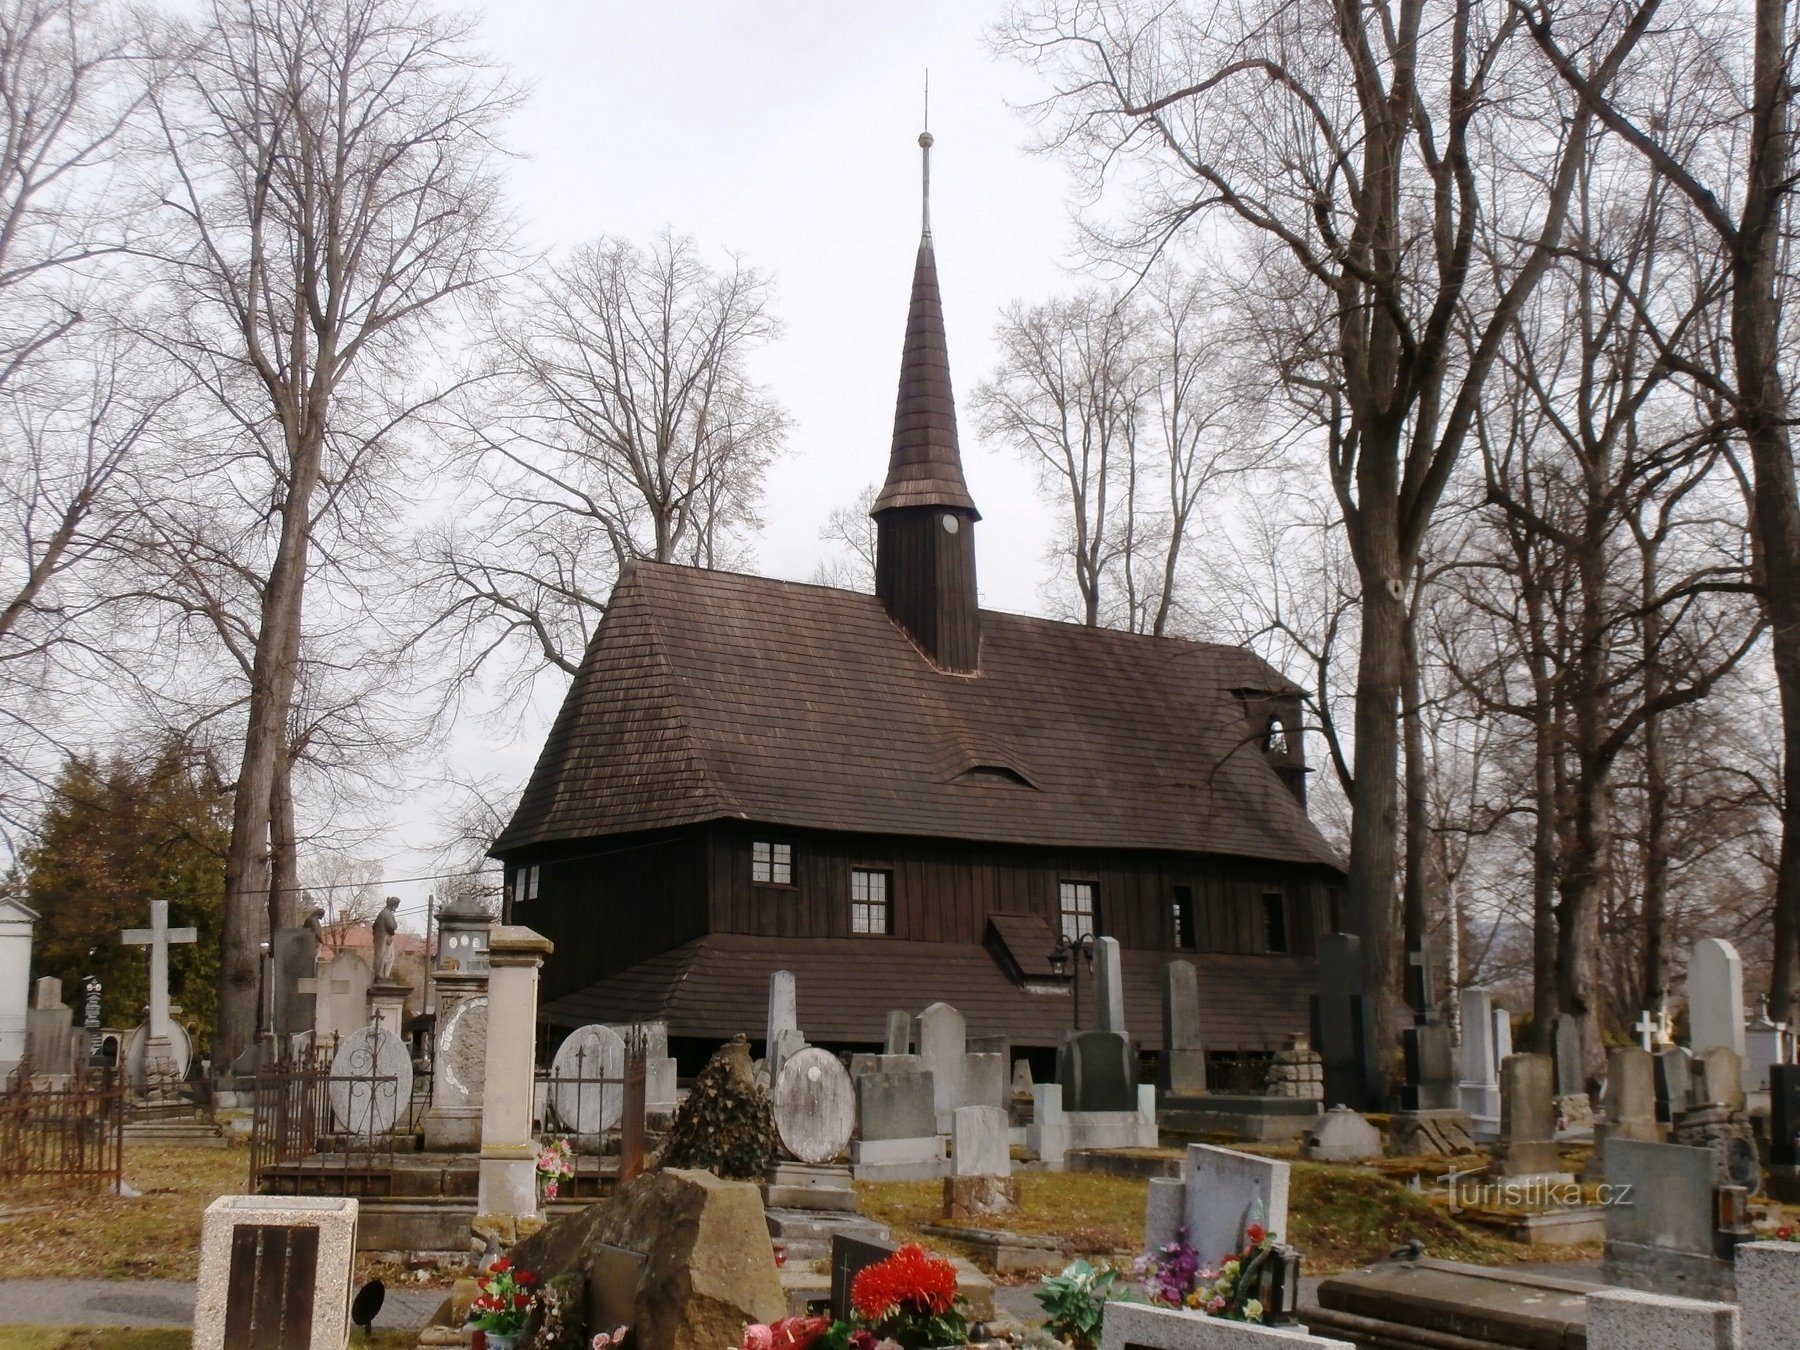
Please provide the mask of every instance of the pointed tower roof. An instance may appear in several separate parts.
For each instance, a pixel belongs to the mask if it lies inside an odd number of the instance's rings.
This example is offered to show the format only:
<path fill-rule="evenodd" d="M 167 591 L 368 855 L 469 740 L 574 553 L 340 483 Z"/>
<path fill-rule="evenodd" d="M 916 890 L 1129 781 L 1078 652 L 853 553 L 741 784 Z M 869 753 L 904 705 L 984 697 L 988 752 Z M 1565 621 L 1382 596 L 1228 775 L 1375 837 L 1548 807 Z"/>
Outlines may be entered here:
<path fill-rule="evenodd" d="M 887 479 L 872 509 L 872 515 L 891 508 L 930 506 L 962 508 L 980 518 L 965 483 L 961 461 L 942 310 L 929 217 L 929 150 L 934 140 L 927 130 L 918 138 L 924 155 L 924 217 L 909 306 Z"/>

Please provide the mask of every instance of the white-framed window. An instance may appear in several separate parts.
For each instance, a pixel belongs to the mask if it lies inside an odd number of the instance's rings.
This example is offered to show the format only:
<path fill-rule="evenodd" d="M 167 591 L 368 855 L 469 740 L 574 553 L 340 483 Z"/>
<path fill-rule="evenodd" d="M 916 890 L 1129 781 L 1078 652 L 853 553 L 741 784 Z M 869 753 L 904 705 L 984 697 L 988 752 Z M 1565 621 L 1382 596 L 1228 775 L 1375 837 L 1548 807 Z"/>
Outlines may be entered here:
<path fill-rule="evenodd" d="M 1171 909 L 1174 949 L 1184 951 L 1197 951 L 1198 939 L 1195 905 L 1192 886 L 1174 886 Z"/>
<path fill-rule="evenodd" d="M 851 932 L 860 935 L 888 935 L 891 931 L 891 909 L 890 902 L 891 874 L 885 871 L 853 869 L 850 874 L 851 906 Z"/>
<path fill-rule="evenodd" d="M 1061 881 L 1059 887 L 1060 932 L 1073 942 L 1094 935 L 1095 897 L 1095 884 L 1087 881 Z"/>
<path fill-rule="evenodd" d="M 792 885 L 792 848 L 790 844 L 765 841 L 754 841 L 752 848 L 752 882 L 781 885 Z"/>
<path fill-rule="evenodd" d="M 514 879 L 514 903 L 537 900 L 539 893 L 540 869 L 538 865 L 517 867 Z"/>

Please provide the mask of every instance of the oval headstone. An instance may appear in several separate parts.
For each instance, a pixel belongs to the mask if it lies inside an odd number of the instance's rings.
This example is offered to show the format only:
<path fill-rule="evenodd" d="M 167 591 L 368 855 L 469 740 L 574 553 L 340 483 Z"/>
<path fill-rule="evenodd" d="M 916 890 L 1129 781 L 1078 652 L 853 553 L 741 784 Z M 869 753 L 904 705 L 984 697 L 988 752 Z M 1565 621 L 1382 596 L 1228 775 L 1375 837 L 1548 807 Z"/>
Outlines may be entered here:
<path fill-rule="evenodd" d="M 833 1161 L 849 1143 L 855 1120 L 854 1089 L 849 1075 L 835 1055 L 817 1047 L 807 1047 L 790 1056 L 780 1069 L 773 1095 L 774 1120 L 783 1145 L 800 1161 L 818 1164 Z"/>
<path fill-rule="evenodd" d="M 433 1087 L 433 1106 L 470 1107 L 483 1105 L 488 1001 L 485 994 L 456 1001 L 437 1029 L 433 1068 L 436 1076 Z"/>
<path fill-rule="evenodd" d="M 332 1061 L 328 1091 L 332 1112 L 340 1130 L 353 1135 L 368 1136 L 390 1133 L 411 1098 L 413 1077 L 410 1056 L 401 1037 L 386 1028 L 366 1026 L 355 1030 L 341 1040 Z"/>
<path fill-rule="evenodd" d="M 124 1049 L 126 1077 L 132 1088 L 140 1092 L 154 1088 L 169 1089 L 185 1080 L 191 1061 L 191 1042 L 185 1029 L 180 1023 L 170 1022 L 169 1036 L 157 1059 L 150 1059 L 150 1038 L 148 1024 L 141 1024 L 129 1033 Z"/>
<path fill-rule="evenodd" d="M 556 1116 L 564 1128 L 579 1136 L 596 1136 L 620 1122 L 623 1112 L 624 1041 L 612 1028 L 596 1024 L 579 1028 L 559 1046 L 552 1064 L 551 1097 Z M 603 1078 L 619 1080 L 605 1084 L 591 1080 Z"/>

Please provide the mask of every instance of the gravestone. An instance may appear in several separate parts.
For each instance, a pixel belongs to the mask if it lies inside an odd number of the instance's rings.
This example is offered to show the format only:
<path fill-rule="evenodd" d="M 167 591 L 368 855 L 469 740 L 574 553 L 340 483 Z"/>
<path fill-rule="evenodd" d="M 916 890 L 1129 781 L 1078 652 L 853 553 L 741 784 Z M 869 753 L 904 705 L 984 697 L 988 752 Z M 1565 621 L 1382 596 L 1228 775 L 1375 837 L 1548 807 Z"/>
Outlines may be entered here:
<path fill-rule="evenodd" d="M 1190 961 L 1171 960 L 1162 969 L 1163 1045 L 1161 1064 L 1161 1088 L 1172 1097 L 1198 1095 L 1206 1092 L 1206 1074 L 1204 1042 L 1196 968 Z"/>
<path fill-rule="evenodd" d="M 967 1106 L 952 1112 L 950 1174 L 944 1178 L 944 1217 L 951 1220 L 981 1219 L 1005 1213 L 1016 1206 L 1020 1192 L 1018 1180 L 1011 1175 L 1008 1122 L 1005 1111 L 993 1106 Z"/>
<path fill-rule="evenodd" d="M 358 953 L 346 950 L 337 953 L 317 966 L 315 1006 L 315 1043 L 327 1047 L 367 1025 L 368 992 L 373 978 L 369 966 Z"/>
<path fill-rule="evenodd" d="M 1187 1310 L 1120 1302 L 1108 1303 L 1099 1350 L 1355 1350 L 1351 1342 L 1311 1334 L 1299 1326 L 1273 1327 L 1201 1316 Z"/>
<path fill-rule="evenodd" d="M 1319 936 L 1317 964 L 1318 993 L 1312 999 L 1313 1042 L 1322 1058 L 1326 1105 L 1345 1104 L 1359 1110 L 1379 1108 L 1385 1069 L 1375 1039 L 1372 1001 L 1365 996 L 1364 972 L 1360 938 L 1349 934 L 1336 933 Z"/>
<path fill-rule="evenodd" d="M 790 1153 L 802 1162 L 820 1164 L 834 1161 L 848 1146 L 856 1120 L 856 1097 L 849 1075 L 834 1054 L 809 1046 L 792 1055 L 783 1065 L 773 1087 L 773 1112 L 778 1134 Z"/>
<path fill-rule="evenodd" d="M 46 975 L 36 981 L 32 988 L 32 1004 L 26 1015 L 26 1036 L 27 1052 L 34 1074 L 67 1075 L 73 1070 L 75 1058 L 72 1010 L 61 1001 L 61 980 Z"/>
<path fill-rule="evenodd" d="M 1405 1079 L 1401 1092 L 1401 1110 L 1411 1112 L 1456 1110 L 1458 1105 L 1454 1049 L 1450 1029 L 1445 1025 L 1425 1023 L 1404 1028 L 1402 1034 Z"/>
<path fill-rule="evenodd" d="M 887 1259 L 899 1248 L 896 1244 L 835 1233 L 831 1238 L 830 1271 L 831 1275 L 829 1312 L 833 1319 L 849 1322 L 853 1315 L 850 1300 L 850 1291 L 855 1278 L 863 1269 Z"/>
<path fill-rule="evenodd" d="M 1731 1288 L 1730 1262 L 1719 1260 L 1716 1214 L 1717 1165 L 1710 1149 L 1616 1139 L 1607 1140 L 1604 1166 L 1612 1201 L 1603 1208 L 1606 1236 L 1604 1276 L 1609 1284 L 1682 1296 L 1717 1297 Z"/>
<path fill-rule="evenodd" d="M 800 1047 L 793 1035 L 798 1032 L 796 979 L 792 971 L 780 970 L 770 975 L 764 1055 L 772 1085 L 780 1071 L 782 1057 Z"/>
<path fill-rule="evenodd" d="M 0 1074 L 8 1071 L 26 1056 L 33 925 L 39 916 L 19 900 L 0 897 Z"/>
<path fill-rule="evenodd" d="M 1742 1186 L 1753 1192 L 1761 1186 L 1762 1174 L 1753 1128 L 1744 1111 L 1741 1059 L 1727 1047 L 1714 1045 L 1693 1057 L 1689 1109 L 1676 1120 L 1673 1132 L 1674 1143 L 1711 1149 L 1718 1161 L 1720 1183 Z"/>
<path fill-rule="evenodd" d="M 1689 1101 L 1691 1107 L 1718 1106 L 1734 1112 L 1743 1110 L 1745 1103 L 1741 1057 L 1726 1046 L 1715 1044 L 1705 1049 L 1696 1051 L 1690 1062 L 1690 1084 Z"/>
<path fill-rule="evenodd" d="M 1122 1037 L 1128 1036 L 1125 1018 L 1121 945 L 1115 937 L 1097 937 L 1094 944 L 1093 984 L 1093 1017 L 1095 1030 L 1115 1033 Z"/>
<path fill-rule="evenodd" d="M 1498 1069 L 1500 1060 L 1495 1056 L 1493 1010 L 1490 993 L 1481 987 L 1466 987 L 1459 994 L 1460 1021 L 1462 1036 L 1460 1051 L 1460 1079 L 1458 1087 L 1458 1104 L 1470 1118 L 1475 1138 L 1486 1140 L 1497 1135 L 1500 1111 Z"/>
<path fill-rule="evenodd" d="M 1741 958 L 1731 943 L 1722 939 L 1706 938 L 1695 942 L 1689 959 L 1688 980 L 1690 1047 L 1696 1054 L 1713 1046 L 1727 1046 L 1742 1059 L 1746 1050 Z"/>
<path fill-rule="evenodd" d="M 411 1101 L 413 1075 L 411 1058 L 401 1037 L 383 1027 L 367 1026 L 358 1029 L 340 1042 L 332 1059 L 328 1095 L 337 1129 L 355 1136 L 370 1137 L 390 1133 Z"/>
<path fill-rule="evenodd" d="M 641 1032 L 645 1040 L 645 1106 L 647 1112 L 672 1112 L 678 1104 L 678 1061 L 668 1054 L 668 1025 L 666 1020 L 657 1019 L 641 1023 L 611 1024 L 611 1029 L 624 1041 L 634 1030 Z"/>
<path fill-rule="evenodd" d="M 895 1009 L 888 1012 L 886 1020 L 884 1053 L 890 1055 L 906 1055 L 912 1052 L 912 1017 L 904 1010 Z"/>
<path fill-rule="evenodd" d="M 611 1027 L 595 1024 L 576 1029 L 558 1048 L 552 1062 L 551 1104 L 561 1125 L 580 1138 L 593 1140 L 620 1123 L 623 1111 L 624 1040 Z M 592 1081 L 602 1079 L 618 1080 L 611 1082 Z"/>
<path fill-rule="evenodd" d="M 1555 1104 L 1558 1116 L 1569 1129 L 1589 1128 L 1593 1120 L 1592 1104 L 1587 1089 L 1580 1022 L 1578 1018 L 1565 1014 L 1556 1019 L 1553 1034 L 1555 1069 Z"/>
<path fill-rule="evenodd" d="M 150 947 L 148 1019 L 133 1035 L 127 1049 L 127 1075 L 134 1088 L 142 1091 L 152 1079 L 179 1080 L 186 1076 L 192 1050 L 185 1032 L 170 1016 L 168 949 L 171 944 L 191 944 L 198 941 L 197 930 L 191 927 L 169 928 L 167 900 L 151 900 L 151 927 L 126 930 L 120 937 L 124 944 Z"/>
<path fill-rule="evenodd" d="M 271 944 L 273 1029 L 278 1037 L 292 1037 L 313 1032 L 316 1020 L 316 981 L 318 966 L 318 932 L 310 926 L 275 929 Z"/>
<path fill-rule="evenodd" d="M 1058 1082 L 1034 1085 L 1032 1119 L 1027 1128 L 1027 1151 L 1042 1162 L 1048 1170 L 1063 1171 L 1069 1139 L 1068 1125 L 1063 1108 L 1063 1088 Z"/>
<path fill-rule="evenodd" d="M 917 1053 L 925 1068 L 933 1077 L 939 1132 L 948 1133 L 951 1112 L 964 1102 L 966 1070 L 966 1023 L 961 1013 L 949 1005 L 939 1002 L 928 1006 L 920 1015 L 918 1021 Z"/>
<path fill-rule="evenodd" d="M 485 1064 L 487 1001 L 484 993 L 446 1001 L 440 976 L 438 1019 L 433 1037 L 432 1072 L 432 1103 L 423 1120 L 426 1149 L 445 1151 L 471 1151 L 479 1145 Z"/>
<path fill-rule="evenodd" d="M 871 1069 L 855 1075 L 857 1137 L 851 1146 L 851 1169 L 856 1180 L 916 1180 L 936 1178 L 944 1173 L 944 1140 L 937 1132 L 932 1075 L 915 1069 Z M 915 1062 L 911 1056 L 874 1057 Z"/>
<path fill-rule="evenodd" d="M 1776 1065 L 1770 1070 L 1769 1173 L 1766 1184 L 1771 1197 L 1786 1203 L 1800 1203 L 1800 1065 Z"/>
<path fill-rule="evenodd" d="M 1059 1046 L 1057 1078 L 1064 1090 L 1064 1109 L 1071 1112 L 1134 1111 L 1137 1105 L 1136 1056 L 1127 1040 L 1117 1033 L 1108 1031 L 1071 1032 Z"/>
<path fill-rule="evenodd" d="M 487 1037 L 480 1161 L 474 1233 L 508 1245 L 537 1224 L 536 1142 L 533 1131 L 533 1088 L 539 968 L 554 948 L 550 940 L 524 926 L 500 924 L 490 930 Z"/>
<path fill-rule="evenodd" d="M 1499 1136 L 1493 1153 L 1501 1175 L 1511 1178 L 1563 1175 L 1561 1160 L 1555 1144 L 1554 1065 L 1550 1056 L 1531 1054 L 1511 1055 L 1501 1066 L 1502 1115 Z"/>
<path fill-rule="evenodd" d="M 1746 1052 L 1743 1083 L 1746 1092 L 1763 1093 L 1769 1090 L 1771 1067 L 1792 1061 L 1792 1039 L 1787 1024 L 1773 1021 L 1769 1016 L 1766 996 L 1759 1000 L 1758 1014 L 1745 1032 Z"/>
<path fill-rule="evenodd" d="M 238 1195 L 216 1198 L 203 1214 L 199 1275 L 195 1293 L 193 1344 L 196 1350 L 342 1350 L 350 1338 L 350 1306 L 359 1204 L 354 1198 L 291 1197 Z"/>
<path fill-rule="evenodd" d="M 1657 1116 L 1659 1123 L 1670 1125 L 1689 1108 L 1692 1089 L 1691 1057 L 1684 1047 L 1671 1047 L 1657 1052 L 1655 1056 L 1655 1083 Z"/>
<path fill-rule="evenodd" d="M 1594 1182 L 1604 1179 L 1605 1144 L 1608 1139 L 1622 1139 L 1640 1142 L 1662 1142 L 1662 1131 L 1656 1120 L 1654 1057 L 1636 1045 L 1609 1049 L 1607 1081 L 1602 1101 L 1603 1119 L 1595 1126 L 1594 1145 L 1583 1178 Z"/>
<path fill-rule="evenodd" d="M 1209 1145 L 1189 1144 L 1180 1175 L 1185 1187 L 1182 1215 L 1190 1243 L 1199 1254 L 1203 1264 L 1211 1266 L 1243 1249 L 1247 1227 L 1256 1222 L 1278 1237 L 1287 1237 L 1289 1166 L 1286 1162 Z"/>

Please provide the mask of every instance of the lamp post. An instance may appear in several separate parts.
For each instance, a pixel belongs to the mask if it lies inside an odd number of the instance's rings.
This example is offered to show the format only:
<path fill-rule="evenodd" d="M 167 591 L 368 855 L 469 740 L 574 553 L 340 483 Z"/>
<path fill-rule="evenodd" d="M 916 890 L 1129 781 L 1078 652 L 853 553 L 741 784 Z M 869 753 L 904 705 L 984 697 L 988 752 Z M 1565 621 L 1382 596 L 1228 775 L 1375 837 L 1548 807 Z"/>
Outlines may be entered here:
<path fill-rule="evenodd" d="M 1080 974 L 1084 963 L 1091 972 L 1094 950 L 1094 936 L 1089 932 L 1073 940 L 1066 932 L 1059 936 L 1049 959 L 1054 973 L 1060 979 L 1073 956 L 1073 1030 L 1081 1030 Z"/>

